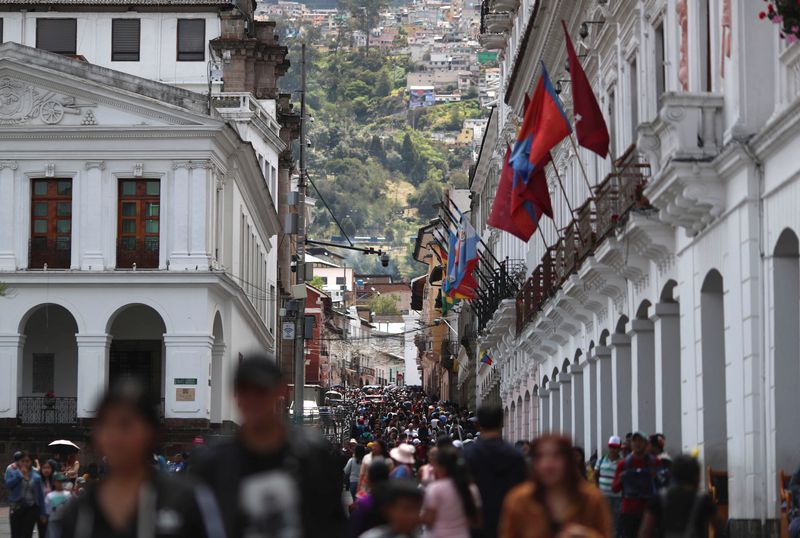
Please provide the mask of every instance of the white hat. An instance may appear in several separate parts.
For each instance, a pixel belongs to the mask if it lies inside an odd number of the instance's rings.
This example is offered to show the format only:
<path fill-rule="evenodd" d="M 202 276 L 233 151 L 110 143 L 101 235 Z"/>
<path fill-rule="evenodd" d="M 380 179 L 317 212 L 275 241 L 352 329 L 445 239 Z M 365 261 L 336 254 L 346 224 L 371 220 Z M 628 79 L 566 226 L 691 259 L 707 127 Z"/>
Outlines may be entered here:
<path fill-rule="evenodd" d="M 453 443 L 452 443 L 455 448 L 459 448 L 459 449 L 463 447 L 463 442 L 460 440 L 454 440 Z"/>
<path fill-rule="evenodd" d="M 608 442 L 608 446 L 620 447 L 621 445 L 621 440 L 619 436 L 614 435 L 609 438 Z"/>
<path fill-rule="evenodd" d="M 412 465 L 415 461 L 415 449 L 412 445 L 404 443 L 395 448 L 390 451 L 390 457 L 394 460 L 402 464 L 407 464 Z"/>

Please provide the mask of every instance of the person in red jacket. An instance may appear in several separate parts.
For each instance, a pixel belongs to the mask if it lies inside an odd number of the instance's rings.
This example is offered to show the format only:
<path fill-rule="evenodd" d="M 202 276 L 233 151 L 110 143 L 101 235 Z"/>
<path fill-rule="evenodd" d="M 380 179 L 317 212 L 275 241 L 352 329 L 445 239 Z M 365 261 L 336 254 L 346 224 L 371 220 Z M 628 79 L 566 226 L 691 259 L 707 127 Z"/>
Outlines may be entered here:
<path fill-rule="evenodd" d="M 632 453 L 617 464 L 617 467 L 612 487 L 613 492 L 622 492 L 621 521 L 624 538 L 636 538 L 648 503 L 656 494 L 656 479 L 658 467 L 658 459 L 646 452 L 648 440 L 648 436 L 641 432 L 635 432 L 631 440 Z"/>

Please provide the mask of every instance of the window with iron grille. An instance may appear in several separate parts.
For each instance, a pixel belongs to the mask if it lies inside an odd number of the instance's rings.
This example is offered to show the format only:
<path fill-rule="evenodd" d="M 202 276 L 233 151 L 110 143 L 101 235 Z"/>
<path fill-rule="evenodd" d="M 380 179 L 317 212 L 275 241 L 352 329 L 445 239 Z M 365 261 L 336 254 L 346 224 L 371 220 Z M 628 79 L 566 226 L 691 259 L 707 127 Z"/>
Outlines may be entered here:
<path fill-rule="evenodd" d="M 43 268 L 45 264 L 50 268 L 69 268 L 71 260 L 72 192 L 72 181 L 68 179 L 34 179 L 32 183 L 31 214 L 30 268 Z"/>
<path fill-rule="evenodd" d="M 205 56 L 206 43 L 205 34 L 205 19 L 179 19 L 177 29 L 177 61 L 205 61 Z"/>
<path fill-rule="evenodd" d="M 112 19 L 112 61 L 140 61 L 140 46 L 141 24 L 140 19 L 134 19 L 124 18 L 124 19 Z"/>
<path fill-rule="evenodd" d="M 135 264 L 137 268 L 157 268 L 159 260 L 160 222 L 160 181 L 156 179 L 124 179 L 119 181 L 118 230 L 117 268 L 131 268 Z"/>
<path fill-rule="evenodd" d="M 37 18 L 36 48 L 64 55 L 76 55 L 77 28 L 77 19 L 65 18 Z"/>

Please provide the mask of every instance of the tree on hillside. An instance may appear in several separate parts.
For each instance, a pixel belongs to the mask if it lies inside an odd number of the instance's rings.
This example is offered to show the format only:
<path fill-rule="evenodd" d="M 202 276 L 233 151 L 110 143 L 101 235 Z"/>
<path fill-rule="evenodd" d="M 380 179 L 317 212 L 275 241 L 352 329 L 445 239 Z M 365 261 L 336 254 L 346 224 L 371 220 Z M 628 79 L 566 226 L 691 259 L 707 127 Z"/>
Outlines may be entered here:
<path fill-rule="evenodd" d="M 379 316 L 399 315 L 399 310 L 397 306 L 400 298 L 395 295 L 374 295 L 369 301 L 369 305 L 370 311 Z"/>
<path fill-rule="evenodd" d="M 432 180 L 428 180 L 420 185 L 415 194 L 409 198 L 410 205 L 417 208 L 418 216 L 425 220 L 429 220 L 435 217 L 438 211 L 432 206 L 442 199 L 444 188 L 442 184 L 437 181 Z"/>
<path fill-rule="evenodd" d="M 369 53 L 370 44 L 371 30 L 377 26 L 380 20 L 380 13 L 389 5 L 389 0 L 340 0 L 339 5 L 340 9 L 347 10 L 357 25 L 358 29 L 365 33 L 366 37 L 366 52 Z"/>
<path fill-rule="evenodd" d="M 404 167 L 404 171 L 408 174 L 413 170 L 418 160 L 419 156 L 411 138 L 410 133 L 406 133 L 403 139 L 400 155 L 403 161 Z"/>

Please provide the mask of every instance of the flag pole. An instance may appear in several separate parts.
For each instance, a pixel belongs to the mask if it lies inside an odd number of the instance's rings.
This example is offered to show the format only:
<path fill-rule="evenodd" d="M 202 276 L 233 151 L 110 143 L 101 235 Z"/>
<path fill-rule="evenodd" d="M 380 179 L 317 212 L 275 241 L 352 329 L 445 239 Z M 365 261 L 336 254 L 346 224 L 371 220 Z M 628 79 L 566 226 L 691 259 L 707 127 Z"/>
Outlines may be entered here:
<path fill-rule="evenodd" d="M 581 170 L 583 178 L 585 182 L 588 189 L 590 199 L 594 197 L 594 192 L 593 188 L 590 183 L 586 169 L 582 159 L 580 155 L 579 149 L 575 141 L 572 133 L 570 133 L 569 138 L 573 148 Z"/>

